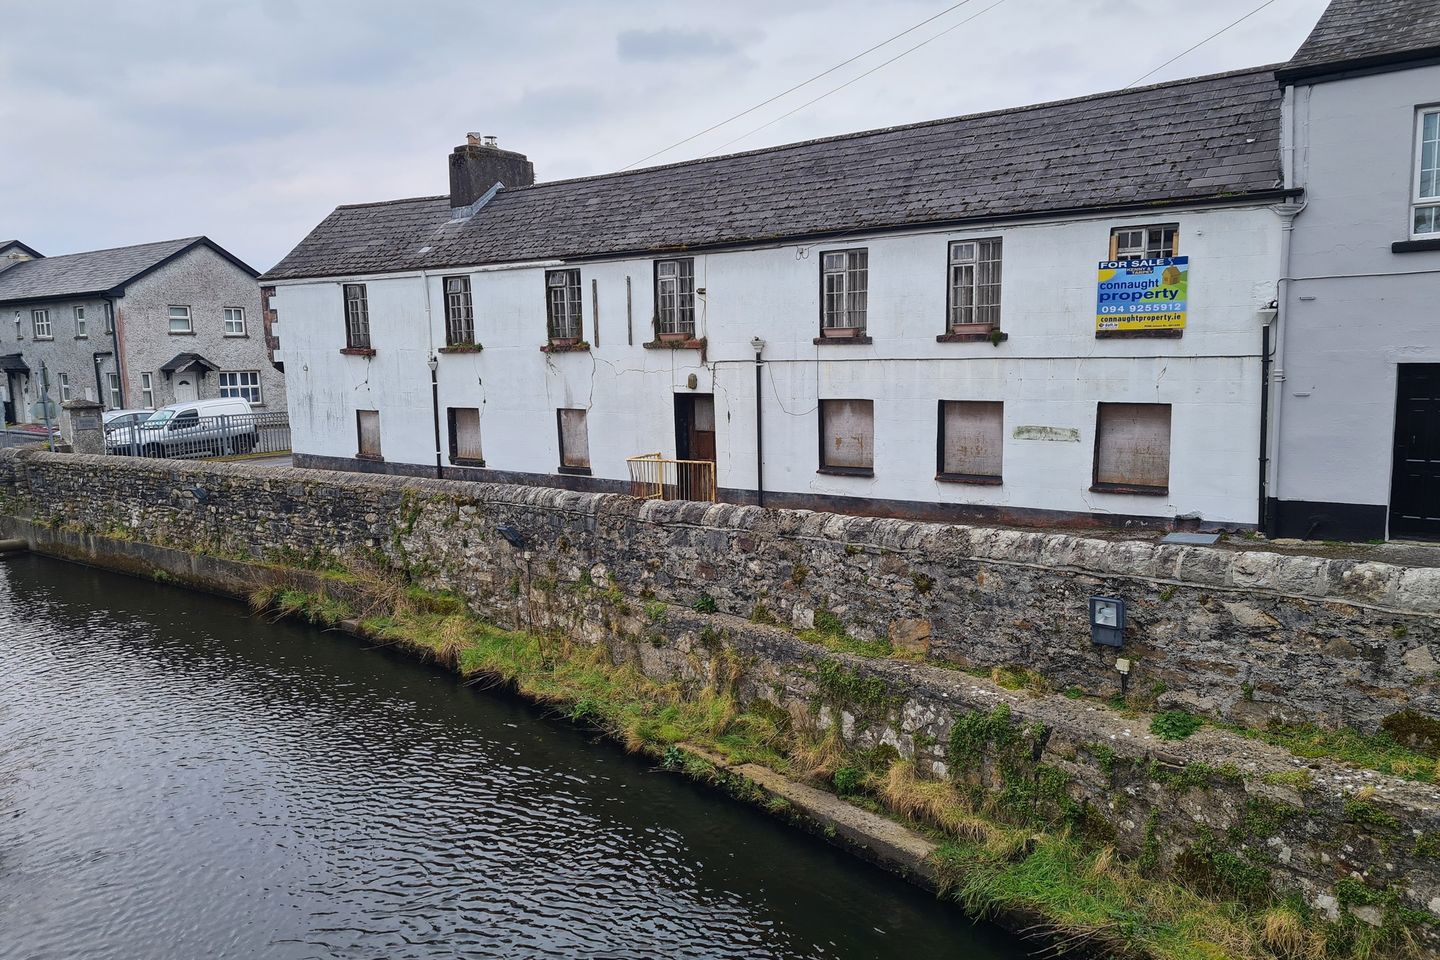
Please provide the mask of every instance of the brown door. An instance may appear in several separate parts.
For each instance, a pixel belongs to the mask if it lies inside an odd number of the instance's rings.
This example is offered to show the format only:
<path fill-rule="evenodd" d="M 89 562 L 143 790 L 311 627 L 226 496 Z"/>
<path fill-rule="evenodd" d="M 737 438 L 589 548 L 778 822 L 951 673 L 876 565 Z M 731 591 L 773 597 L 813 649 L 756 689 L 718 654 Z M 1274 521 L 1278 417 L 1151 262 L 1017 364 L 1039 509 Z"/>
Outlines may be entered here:
<path fill-rule="evenodd" d="M 675 400 L 676 441 L 677 460 L 707 460 L 713 462 L 716 456 L 715 423 L 713 394 L 676 394 Z"/>

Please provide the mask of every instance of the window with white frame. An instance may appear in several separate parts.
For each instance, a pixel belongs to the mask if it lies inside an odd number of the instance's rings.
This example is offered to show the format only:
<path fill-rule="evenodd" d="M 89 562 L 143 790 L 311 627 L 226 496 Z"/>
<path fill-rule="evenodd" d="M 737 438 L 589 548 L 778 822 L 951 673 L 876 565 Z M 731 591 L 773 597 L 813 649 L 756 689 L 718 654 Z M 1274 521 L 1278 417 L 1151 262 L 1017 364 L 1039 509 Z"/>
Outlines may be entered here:
<path fill-rule="evenodd" d="M 72 399 L 72 391 L 68 373 L 59 373 L 60 398 L 61 402 L 67 402 Z"/>
<path fill-rule="evenodd" d="M 222 310 L 224 314 L 224 326 L 223 331 L 225 336 L 238 337 L 247 335 L 245 312 L 243 308 L 237 307 L 226 307 Z"/>
<path fill-rule="evenodd" d="M 1172 223 L 1166 224 L 1131 226 L 1114 228 L 1111 233 L 1109 259 L 1113 261 L 1168 258 L 1178 256 L 1179 225 Z"/>
<path fill-rule="evenodd" d="M 1412 236 L 1429 237 L 1440 234 L 1440 108 L 1420 110 L 1417 117 L 1416 150 L 1416 171 L 1412 218 Z"/>
<path fill-rule="evenodd" d="M 154 409 L 154 394 L 153 373 L 141 373 L 142 404 L 146 409 Z"/>
<path fill-rule="evenodd" d="M 475 343 L 473 307 L 470 278 L 466 276 L 444 277 L 446 320 L 446 346 L 469 345 Z"/>
<path fill-rule="evenodd" d="M 75 337 L 81 339 L 88 338 L 88 326 L 86 316 L 86 308 L 82 305 L 77 305 L 73 307 L 73 313 L 75 329 Z"/>
<path fill-rule="evenodd" d="M 656 260 L 655 269 L 656 332 L 660 339 L 695 338 L 694 285 L 694 260 L 688 259 Z"/>
<path fill-rule="evenodd" d="M 113 307 L 108 304 L 104 314 L 104 333 L 110 335 L 115 333 L 115 322 L 114 318 Z"/>
<path fill-rule="evenodd" d="M 246 400 L 255 405 L 261 404 L 262 400 L 259 370 L 248 371 L 222 371 L 218 374 L 219 396 L 223 398 L 238 398 Z"/>
<path fill-rule="evenodd" d="M 580 271 L 576 269 L 546 271 L 548 337 L 552 343 L 571 344 L 578 342 L 582 336 L 582 308 Z"/>
<path fill-rule="evenodd" d="M 51 321 L 48 309 L 34 309 L 32 313 L 32 332 L 35 339 L 52 339 Z"/>
<path fill-rule="evenodd" d="M 343 289 L 346 323 L 346 337 L 347 349 L 366 350 L 371 349 L 370 328 L 368 314 L 368 301 L 366 284 L 344 284 Z"/>
<path fill-rule="evenodd" d="M 866 326 L 868 291 L 868 250 L 864 248 L 826 252 L 821 254 L 822 336 L 862 336 Z"/>
<path fill-rule="evenodd" d="M 951 329 L 964 329 L 983 325 L 993 329 L 1000 325 L 1002 241 L 999 237 L 952 242 L 949 246 L 949 325 Z"/>
<path fill-rule="evenodd" d="M 111 408 L 116 409 L 123 408 L 123 394 L 121 380 L 118 374 L 110 372 L 107 376 L 107 382 Z"/>
<path fill-rule="evenodd" d="M 169 329 L 169 334 L 186 334 L 193 333 L 193 326 L 190 306 L 185 305 L 172 305 L 168 307 Z"/>

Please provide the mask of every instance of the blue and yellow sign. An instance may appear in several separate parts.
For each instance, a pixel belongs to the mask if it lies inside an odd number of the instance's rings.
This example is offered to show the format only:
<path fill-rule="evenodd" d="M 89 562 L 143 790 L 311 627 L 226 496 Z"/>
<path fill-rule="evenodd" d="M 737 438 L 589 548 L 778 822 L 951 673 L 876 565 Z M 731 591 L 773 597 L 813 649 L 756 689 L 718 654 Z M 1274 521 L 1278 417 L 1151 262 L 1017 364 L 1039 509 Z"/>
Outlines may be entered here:
<path fill-rule="evenodd" d="M 1188 281 L 1188 257 L 1099 262 L 1098 277 L 1096 330 L 1102 331 L 1184 329 L 1186 320 Z"/>

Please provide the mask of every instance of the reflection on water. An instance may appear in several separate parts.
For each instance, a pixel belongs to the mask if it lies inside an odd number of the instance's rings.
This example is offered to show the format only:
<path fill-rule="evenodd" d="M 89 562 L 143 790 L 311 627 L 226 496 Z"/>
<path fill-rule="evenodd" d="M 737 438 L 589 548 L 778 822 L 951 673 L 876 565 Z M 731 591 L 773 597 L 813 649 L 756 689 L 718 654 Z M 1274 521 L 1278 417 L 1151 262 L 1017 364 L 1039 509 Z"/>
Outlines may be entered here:
<path fill-rule="evenodd" d="M 466 689 L 455 678 L 332 634 L 250 618 L 240 604 L 39 558 L 0 562 L 0 958 L 384 957 L 741 958 L 1018 956 L 1017 943 L 896 880 L 741 806 L 639 761 L 511 697 Z"/>

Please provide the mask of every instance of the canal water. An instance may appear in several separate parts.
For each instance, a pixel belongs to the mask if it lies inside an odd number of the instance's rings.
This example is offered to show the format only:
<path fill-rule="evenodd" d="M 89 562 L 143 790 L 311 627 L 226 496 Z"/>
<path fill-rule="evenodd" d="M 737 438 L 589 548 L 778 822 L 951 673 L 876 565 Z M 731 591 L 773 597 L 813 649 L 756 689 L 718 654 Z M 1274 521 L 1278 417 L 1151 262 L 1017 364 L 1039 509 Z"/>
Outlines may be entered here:
<path fill-rule="evenodd" d="M 1013 958 L 1025 951 L 1016 941 L 920 891 L 755 811 L 661 770 L 509 695 L 467 687 L 449 675 L 332 633 L 254 618 L 238 603 L 34 556 L 0 563 L 0 958 L 522 958 Z"/>

